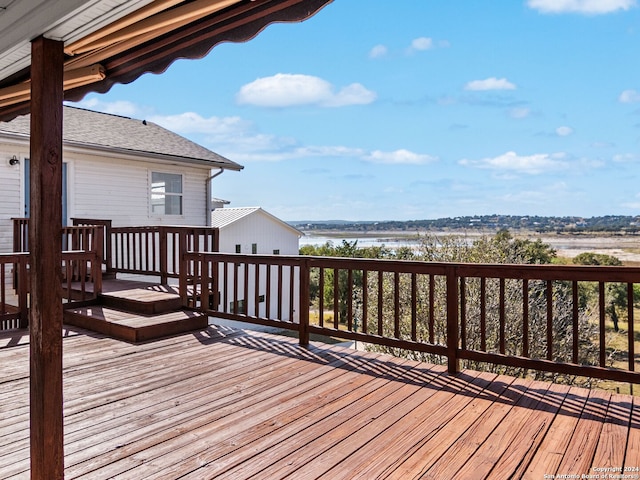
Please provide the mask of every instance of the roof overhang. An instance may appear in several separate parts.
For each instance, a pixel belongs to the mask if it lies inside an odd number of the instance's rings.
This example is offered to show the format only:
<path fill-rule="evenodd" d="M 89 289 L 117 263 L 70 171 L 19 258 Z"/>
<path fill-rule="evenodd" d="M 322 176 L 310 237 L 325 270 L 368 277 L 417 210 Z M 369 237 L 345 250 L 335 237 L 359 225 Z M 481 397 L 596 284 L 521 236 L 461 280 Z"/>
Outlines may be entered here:
<path fill-rule="evenodd" d="M 104 93 L 117 83 L 130 83 L 145 73 L 160 73 L 166 70 L 173 61 L 180 58 L 202 58 L 216 45 L 222 42 L 243 42 L 252 38 L 271 23 L 303 21 L 333 0 L 61 0 L 0 0 L 0 120 L 8 120 L 30 111 L 30 41 L 41 36 L 63 41 L 65 48 L 64 79 L 64 100 L 78 101 L 90 92 Z"/>

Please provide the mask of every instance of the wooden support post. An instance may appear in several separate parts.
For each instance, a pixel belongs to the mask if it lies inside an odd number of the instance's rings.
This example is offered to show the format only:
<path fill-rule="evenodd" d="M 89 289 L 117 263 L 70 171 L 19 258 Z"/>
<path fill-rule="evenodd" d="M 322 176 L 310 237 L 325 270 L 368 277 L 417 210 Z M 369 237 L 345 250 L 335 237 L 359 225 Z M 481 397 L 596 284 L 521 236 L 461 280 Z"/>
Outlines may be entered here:
<path fill-rule="evenodd" d="M 446 271 L 447 299 L 447 343 L 448 371 L 451 375 L 459 372 L 458 344 L 459 344 L 459 311 L 458 304 L 459 298 L 458 279 L 455 266 L 448 266 Z"/>
<path fill-rule="evenodd" d="M 62 169 L 63 79 L 63 43 L 40 37 L 32 42 L 31 86 L 30 185 L 30 196 L 31 208 L 29 230 L 31 305 L 30 314 L 30 423 L 31 479 L 64 479 L 63 402 L 62 379 L 62 322 L 63 316 L 61 284 Z"/>
<path fill-rule="evenodd" d="M 299 272 L 299 338 L 299 344 L 303 346 L 309 345 L 310 338 L 309 329 L 309 314 L 310 280 L 310 265 L 309 260 L 305 259 L 300 263 Z M 293 276 L 292 274 L 291 282 L 293 283 Z"/>

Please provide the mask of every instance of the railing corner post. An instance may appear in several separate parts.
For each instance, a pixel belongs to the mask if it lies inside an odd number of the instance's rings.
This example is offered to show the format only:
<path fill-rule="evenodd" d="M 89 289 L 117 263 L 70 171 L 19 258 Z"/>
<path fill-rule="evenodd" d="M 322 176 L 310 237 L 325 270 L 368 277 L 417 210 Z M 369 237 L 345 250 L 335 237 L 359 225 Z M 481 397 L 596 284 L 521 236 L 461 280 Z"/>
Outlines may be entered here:
<path fill-rule="evenodd" d="M 300 275 L 299 306 L 300 311 L 299 320 L 299 344 L 303 346 L 307 346 L 310 340 L 309 327 L 309 306 L 310 284 L 310 268 L 308 259 L 304 259 L 300 262 L 299 277 Z"/>
<path fill-rule="evenodd" d="M 448 373 L 453 374 L 458 373 L 460 368 L 458 355 L 459 333 L 459 327 L 458 323 L 459 319 L 458 297 L 459 293 L 457 272 L 455 266 L 447 266 L 446 275 L 446 281 L 447 287 L 446 291 L 447 303 L 447 345 Z"/>

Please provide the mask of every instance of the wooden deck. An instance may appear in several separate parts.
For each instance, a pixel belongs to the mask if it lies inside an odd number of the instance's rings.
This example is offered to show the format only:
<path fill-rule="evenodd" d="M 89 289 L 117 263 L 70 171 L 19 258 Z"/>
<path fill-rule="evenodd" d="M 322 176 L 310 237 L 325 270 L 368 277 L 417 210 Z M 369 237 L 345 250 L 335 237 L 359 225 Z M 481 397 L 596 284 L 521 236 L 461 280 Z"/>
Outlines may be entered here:
<path fill-rule="evenodd" d="M 266 479 L 441 478 L 445 479 L 520 478 L 544 479 L 546 475 L 598 474 L 594 468 L 632 469 L 640 466 L 640 399 L 465 370 L 452 377 L 441 367 L 319 344 L 305 348 L 286 337 L 211 327 L 206 330 L 134 345 L 70 327 L 64 332 L 65 478 L 113 479 Z M 0 478 L 29 478 L 29 346 L 26 332 L 0 333 Z M 624 472 L 638 477 L 639 471 Z"/>

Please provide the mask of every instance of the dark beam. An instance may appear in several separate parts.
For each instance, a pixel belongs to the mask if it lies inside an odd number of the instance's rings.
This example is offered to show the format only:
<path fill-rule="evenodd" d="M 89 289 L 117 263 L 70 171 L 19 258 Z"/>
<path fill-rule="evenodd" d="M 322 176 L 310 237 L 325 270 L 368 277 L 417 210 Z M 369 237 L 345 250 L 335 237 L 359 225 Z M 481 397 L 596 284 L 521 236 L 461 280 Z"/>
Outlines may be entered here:
<path fill-rule="evenodd" d="M 31 88 L 30 182 L 30 223 L 29 227 L 31 304 L 30 315 L 30 414 L 31 479 L 64 479 L 62 364 L 62 320 L 63 316 L 61 290 L 62 165 L 63 43 L 40 37 L 32 41 Z"/>

